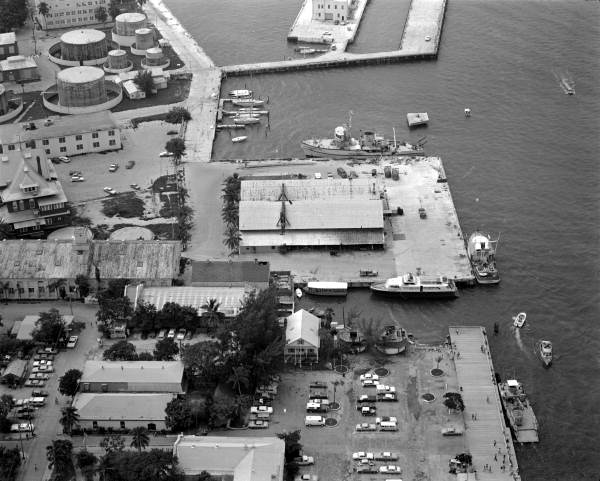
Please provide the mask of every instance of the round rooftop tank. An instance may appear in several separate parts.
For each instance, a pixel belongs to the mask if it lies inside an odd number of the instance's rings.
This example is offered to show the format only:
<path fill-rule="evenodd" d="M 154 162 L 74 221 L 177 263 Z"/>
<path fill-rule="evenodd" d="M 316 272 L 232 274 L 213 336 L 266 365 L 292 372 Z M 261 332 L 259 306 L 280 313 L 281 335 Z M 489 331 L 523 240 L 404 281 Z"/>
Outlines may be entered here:
<path fill-rule="evenodd" d="M 161 66 L 164 62 L 163 53 L 161 48 L 155 47 L 146 50 L 146 66 Z"/>
<path fill-rule="evenodd" d="M 135 48 L 139 50 L 146 50 L 153 47 L 155 42 L 154 41 L 154 33 L 151 29 L 147 28 L 142 28 L 135 31 Z"/>
<path fill-rule="evenodd" d="M 112 50 L 108 52 L 108 67 L 115 70 L 127 68 L 128 64 L 128 60 L 126 51 L 122 50 Z"/>
<path fill-rule="evenodd" d="M 135 36 L 135 31 L 146 26 L 147 20 L 146 16 L 142 13 L 131 12 L 118 15 L 115 20 L 115 31 L 118 35 L 125 36 Z"/>
<path fill-rule="evenodd" d="M 103 70 L 95 67 L 85 66 L 79 66 L 66 69 L 59 72 L 57 76 L 57 86 L 60 105 L 70 107 L 79 107 L 96 105 L 107 101 L 107 97 L 104 74 Z"/>
<path fill-rule="evenodd" d="M 106 57 L 108 52 L 108 44 L 106 40 L 106 35 L 100 31 L 92 29 L 82 29 L 67 32 L 61 36 L 61 56 L 62 60 L 77 61 L 94 60 Z"/>

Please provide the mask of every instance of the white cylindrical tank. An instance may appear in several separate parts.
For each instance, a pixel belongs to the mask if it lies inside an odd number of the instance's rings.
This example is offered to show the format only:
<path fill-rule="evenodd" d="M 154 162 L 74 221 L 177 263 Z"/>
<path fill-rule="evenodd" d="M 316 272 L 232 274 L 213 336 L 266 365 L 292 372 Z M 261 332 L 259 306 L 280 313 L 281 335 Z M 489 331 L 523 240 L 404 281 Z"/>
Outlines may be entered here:
<path fill-rule="evenodd" d="M 154 41 L 154 33 L 151 29 L 147 28 L 142 28 L 135 31 L 135 48 L 138 50 L 146 50 L 150 48 L 154 47 L 155 42 Z"/>
<path fill-rule="evenodd" d="M 146 50 L 146 66 L 159 66 L 164 63 L 163 50 L 157 47 L 154 47 Z"/>
<path fill-rule="evenodd" d="M 108 68 L 118 70 L 127 68 L 128 64 L 128 60 L 126 51 L 122 50 L 111 50 L 108 54 Z"/>
<path fill-rule="evenodd" d="M 105 83 L 105 78 L 103 70 L 95 67 L 87 66 L 80 66 L 66 69 L 59 72 L 57 76 L 57 85 L 59 101 L 59 105 L 70 107 L 80 107 L 96 105 L 107 101 L 107 95 Z"/>
<path fill-rule="evenodd" d="M 76 61 L 81 61 L 101 59 L 106 57 L 108 52 L 108 46 L 105 33 L 98 30 L 90 29 L 81 29 L 67 32 L 61 36 L 61 57 L 63 60 Z"/>
<path fill-rule="evenodd" d="M 135 31 L 141 28 L 146 27 L 147 19 L 144 13 L 129 12 L 118 15 L 115 20 L 115 31 L 117 35 L 124 36 L 135 36 Z"/>

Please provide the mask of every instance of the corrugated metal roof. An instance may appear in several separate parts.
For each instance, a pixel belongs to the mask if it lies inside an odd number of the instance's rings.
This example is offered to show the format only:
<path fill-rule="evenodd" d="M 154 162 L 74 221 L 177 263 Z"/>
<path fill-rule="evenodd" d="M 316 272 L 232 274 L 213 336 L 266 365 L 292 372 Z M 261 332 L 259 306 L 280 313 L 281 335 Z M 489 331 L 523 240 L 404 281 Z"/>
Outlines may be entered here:
<path fill-rule="evenodd" d="M 270 270 L 268 263 L 264 264 L 260 264 L 252 261 L 241 261 L 237 262 L 229 261 L 192 261 L 192 282 L 217 282 L 221 283 L 226 282 L 233 282 L 237 283 L 250 282 L 268 283 Z"/>
<path fill-rule="evenodd" d="M 295 230 L 316 229 L 320 230 L 339 229 L 383 228 L 383 207 L 380 200 L 335 200 L 325 202 L 321 200 L 303 200 L 285 204 L 285 212 L 288 223 L 286 229 Z M 275 230 L 277 226 L 282 208 L 282 202 L 256 201 L 241 201 L 240 206 L 239 221 L 240 231 Z"/>
<path fill-rule="evenodd" d="M 319 336 L 319 332 L 320 321 L 318 317 L 303 309 L 302 309 L 287 317 L 286 336 L 286 345 L 302 339 L 304 344 L 308 344 L 318 348 L 320 344 Z"/>
<path fill-rule="evenodd" d="M 154 392 L 165 392 L 167 388 L 172 385 L 181 385 L 184 368 L 183 363 L 179 361 L 87 361 L 84 365 L 83 374 L 79 383 L 91 382 L 89 383 L 130 383 L 139 385 L 146 384 L 155 384 Z M 176 391 L 166 391 L 169 392 L 179 392 L 181 388 Z M 151 389 L 144 389 L 145 392 Z"/>
<path fill-rule="evenodd" d="M 296 231 L 286 230 L 283 236 L 279 231 L 274 231 L 243 232 L 240 244 L 242 247 L 249 246 L 259 247 L 268 246 L 319 246 L 360 245 L 384 245 L 384 240 L 383 229 L 371 230 L 362 229 L 364 230 L 333 230 L 329 231 L 319 230 L 312 230 Z"/>
<path fill-rule="evenodd" d="M 150 421 L 163 421 L 165 417 L 165 410 L 167 405 L 177 395 L 170 393 L 78 393 L 72 404 L 77 410 L 80 420 L 85 420 Z"/>
<path fill-rule="evenodd" d="M 266 200 L 277 201 L 282 193 L 282 185 L 285 185 L 285 193 L 287 198 L 291 200 L 312 200 L 369 199 L 379 199 L 379 192 L 373 182 L 366 178 L 350 179 L 327 178 L 323 179 L 265 180 L 244 180 L 241 184 L 241 201 L 255 201 Z"/>

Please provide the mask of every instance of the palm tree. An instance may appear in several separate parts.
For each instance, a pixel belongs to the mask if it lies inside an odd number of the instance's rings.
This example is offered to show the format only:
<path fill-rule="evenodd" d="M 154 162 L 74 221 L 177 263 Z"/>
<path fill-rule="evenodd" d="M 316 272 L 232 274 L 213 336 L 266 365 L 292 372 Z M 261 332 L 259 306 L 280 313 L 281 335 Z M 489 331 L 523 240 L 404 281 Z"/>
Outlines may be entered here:
<path fill-rule="evenodd" d="M 73 427 L 78 424 L 79 420 L 79 415 L 77 412 L 77 408 L 70 406 L 62 409 L 62 415 L 59 421 L 63 428 L 66 433 L 70 435 Z"/>
<path fill-rule="evenodd" d="M 46 17 L 48 14 L 50 10 L 50 8 L 46 2 L 41 2 L 38 6 L 38 14 L 42 16 L 44 19 L 44 24 L 46 27 Z"/>
<path fill-rule="evenodd" d="M 61 474 L 71 472 L 73 468 L 72 455 L 72 441 L 59 439 L 52 442 L 52 445 L 48 445 L 46 448 L 46 456 L 49 463 L 49 467 L 54 469 L 54 472 Z"/>
<path fill-rule="evenodd" d="M 244 366 L 238 366 L 232 368 L 232 372 L 226 382 L 231 383 L 233 389 L 238 391 L 239 396 L 241 396 L 241 389 L 242 385 L 246 388 L 248 388 L 250 384 L 249 373 L 249 369 Z"/>
<path fill-rule="evenodd" d="M 173 155 L 172 159 L 175 166 L 178 166 L 181 160 L 181 159 L 185 152 L 186 148 L 184 140 L 180 137 L 176 137 L 171 139 L 167 142 L 165 146 L 165 150 L 172 153 Z"/>
<path fill-rule="evenodd" d="M 201 306 L 204 311 L 202 315 L 205 318 L 208 330 L 210 331 L 214 331 L 220 323 L 224 317 L 223 313 L 219 312 L 220 304 L 216 299 L 212 298 L 208 300 L 209 301 Z"/>
<path fill-rule="evenodd" d="M 132 429 L 131 433 L 132 439 L 130 446 L 137 448 L 138 452 L 141 452 L 141 450 L 146 448 L 149 444 L 149 438 L 148 431 L 144 426 L 139 426 Z"/>
<path fill-rule="evenodd" d="M 221 216 L 224 222 L 229 225 L 231 224 L 237 226 L 239 217 L 239 206 L 235 203 L 226 203 L 223 208 Z"/>
<path fill-rule="evenodd" d="M 224 234 L 225 238 L 223 242 L 230 251 L 230 255 L 236 254 L 238 252 L 240 243 L 242 239 L 241 233 L 236 225 L 228 225 Z"/>

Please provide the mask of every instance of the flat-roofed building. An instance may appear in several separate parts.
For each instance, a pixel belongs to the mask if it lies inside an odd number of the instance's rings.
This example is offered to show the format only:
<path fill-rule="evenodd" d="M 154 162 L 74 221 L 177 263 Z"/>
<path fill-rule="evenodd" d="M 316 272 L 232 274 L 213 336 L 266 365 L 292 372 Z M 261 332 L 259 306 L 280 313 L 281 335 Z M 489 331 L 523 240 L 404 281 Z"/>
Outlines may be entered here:
<path fill-rule="evenodd" d="M 97 113 L 50 117 L 44 121 L 33 122 L 35 129 L 31 128 L 32 121 L 26 124 L 27 130 L 17 123 L 4 125 L 0 131 L 0 154 L 26 146 L 33 148 L 43 149 L 47 156 L 66 156 L 121 149 L 122 147 L 120 131 L 120 126 L 110 111 L 102 111 Z"/>
<path fill-rule="evenodd" d="M 35 0 L 36 23 L 43 29 L 51 30 L 54 29 L 67 29 L 73 27 L 98 24 L 100 23 L 95 15 L 95 11 L 100 5 L 108 10 L 110 0 L 95 0 L 92 6 L 92 2 L 61 0 Z M 120 12 L 133 11 L 138 7 L 135 0 L 116 0 L 116 4 L 120 7 Z M 44 16 L 39 13 L 39 7 L 41 3 L 45 3 L 48 7 L 49 13 Z"/>
<path fill-rule="evenodd" d="M 5 33 L 0 33 L 0 60 L 4 60 L 8 57 L 18 55 L 18 46 L 15 33 L 13 32 L 9 32 Z"/>
<path fill-rule="evenodd" d="M 359 247 L 382 248 L 384 244 L 384 230 L 383 207 L 379 192 L 374 184 L 367 179 L 323 179 L 319 180 L 258 180 L 242 181 L 239 214 L 239 227 L 241 235 L 240 253 L 250 253 L 280 248 L 321 247 L 325 248 L 338 247 Z"/>
<path fill-rule="evenodd" d="M 269 287 L 270 268 L 268 262 L 246 261 L 192 261 L 192 270 L 191 285 L 197 287 L 214 287 L 218 286 L 235 287 L 250 287 L 258 290 L 262 290 Z"/>
<path fill-rule="evenodd" d="M 186 480 L 196 480 L 203 470 L 223 480 L 234 481 L 283 481 L 284 457 L 285 445 L 284 441 L 276 437 L 253 437 L 191 436 L 179 435 L 173 446 L 173 455 L 177 458 Z"/>
<path fill-rule="evenodd" d="M 20 55 L 14 55 L 0 61 L 0 82 L 8 82 L 12 81 L 17 82 L 31 82 L 39 80 L 41 78 L 38 70 L 38 66 L 33 57 L 27 57 Z"/>
<path fill-rule="evenodd" d="M 351 0 L 312 0 L 312 20 L 342 22 L 348 20 L 349 12 L 351 4 Z"/>
<path fill-rule="evenodd" d="M 46 232 L 71 224 L 71 215 L 66 196 L 56 174 L 54 167 L 41 149 L 21 150 L 17 147 L 4 152 L 0 151 L 0 217 L 13 233 L 22 236 L 40 237 Z"/>
<path fill-rule="evenodd" d="M 93 291 L 97 286 L 97 280 L 127 279 L 134 283 L 143 283 L 149 286 L 170 286 L 173 280 L 178 274 L 181 245 L 179 241 L 103 241 L 89 240 L 83 228 L 74 240 L 5 240 L 0 243 L 0 293 L 4 298 L 13 300 L 56 299 L 70 295 L 77 296 L 75 280 L 78 275 L 83 275 L 89 279 Z"/>
<path fill-rule="evenodd" d="M 284 361 L 289 363 L 298 364 L 317 363 L 320 344 L 319 331 L 320 323 L 320 319 L 316 316 L 303 309 L 301 309 L 286 318 L 286 336 L 284 350 Z"/>
<path fill-rule="evenodd" d="M 154 305 L 159 311 L 167 303 L 174 303 L 184 306 L 194 307 L 200 315 L 205 312 L 204 305 L 208 304 L 211 299 L 215 299 L 219 304 L 219 311 L 226 317 L 235 317 L 240 311 L 243 303 L 249 291 L 242 287 L 224 287 L 220 286 L 206 287 L 176 286 L 178 287 L 148 287 L 141 284 L 135 286 L 127 286 L 126 294 L 135 308 L 140 301 Z"/>
<path fill-rule="evenodd" d="M 83 373 L 79 383 L 79 392 L 86 393 L 130 393 L 139 392 L 162 393 L 174 393 L 178 394 L 184 392 L 184 367 L 182 362 L 178 361 L 88 361 L 84 364 Z"/>
<path fill-rule="evenodd" d="M 165 420 L 165 411 L 167 404 L 175 398 L 177 394 L 169 393 L 92 393 L 80 392 L 74 398 L 72 406 L 77 409 L 78 419 L 78 425 L 87 430 L 94 430 L 100 428 L 111 428 L 115 430 L 124 429 L 131 429 L 135 427 L 144 427 L 150 431 L 162 430 L 166 429 Z"/>

